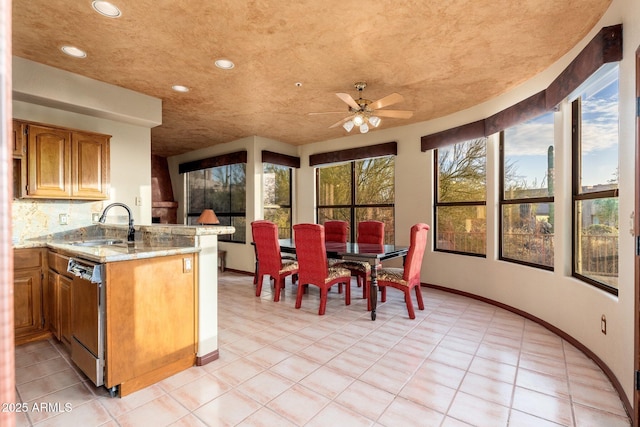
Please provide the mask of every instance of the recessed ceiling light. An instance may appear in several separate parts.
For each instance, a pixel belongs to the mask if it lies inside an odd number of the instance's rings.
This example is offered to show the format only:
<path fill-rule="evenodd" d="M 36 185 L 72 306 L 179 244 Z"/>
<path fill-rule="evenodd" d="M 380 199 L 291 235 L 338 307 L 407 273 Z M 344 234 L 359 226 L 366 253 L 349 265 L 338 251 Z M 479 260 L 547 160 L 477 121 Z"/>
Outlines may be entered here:
<path fill-rule="evenodd" d="M 235 66 L 233 62 L 227 59 L 219 59 L 215 61 L 215 63 L 216 67 L 227 70 L 230 69 L 234 68 L 234 66 Z"/>
<path fill-rule="evenodd" d="M 92 4 L 93 9 L 102 15 L 108 17 L 113 18 L 117 18 L 121 16 L 121 11 L 114 5 L 106 1 L 94 0 Z"/>
<path fill-rule="evenodd" d="M 172 88 L 174 91 L 179 92 L 189 92 L 190 89 L 188 87 L 181 85 L 173 85 Z"/>
<path fill-rule="evenodd" d="M 86 52 L 78 48 L 71 46 L 63 46 L 61 49 L 64 53 L 70 56 L 78 58 L 84 58 L 87 56 Z"/>

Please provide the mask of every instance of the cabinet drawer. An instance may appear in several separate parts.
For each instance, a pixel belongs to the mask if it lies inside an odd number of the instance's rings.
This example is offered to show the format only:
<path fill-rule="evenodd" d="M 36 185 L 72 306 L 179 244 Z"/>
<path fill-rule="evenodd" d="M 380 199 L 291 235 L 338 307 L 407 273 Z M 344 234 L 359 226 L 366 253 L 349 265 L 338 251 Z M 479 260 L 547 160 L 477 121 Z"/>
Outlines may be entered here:
<path fill-rule="evenodd" d="M 43 251 L 40 249 L 14 249 L 14 269 L 18 270 L 23 269 L 40 268 L 43 263 Z"/>
<path fill-rule="evenodd" d="M 48 254 L 48 262 L 49 268 L 59 273 L 60 274 L 72 277 L 74 276 L 67 272 L 67 268 L 69 259 L 69 257 L 60 254 L 55 252 L 49 251 Z"/>

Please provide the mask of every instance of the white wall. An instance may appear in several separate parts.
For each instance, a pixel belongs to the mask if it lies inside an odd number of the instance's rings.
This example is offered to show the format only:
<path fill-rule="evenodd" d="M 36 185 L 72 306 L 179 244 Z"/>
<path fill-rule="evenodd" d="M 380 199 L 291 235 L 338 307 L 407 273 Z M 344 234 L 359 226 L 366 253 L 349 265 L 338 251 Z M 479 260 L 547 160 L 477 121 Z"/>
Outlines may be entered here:
<path fill-rule="evenodd" d="M 616 297 L 571 277 L 571 226 L 570 111 L 564 103 L 556 117 L 555 271 L 551 272 L 497 260 L 498 150 L 497 138 L 492 137 L 488 146 L 487 181 L 488 231 L 487 258 L 481 258 L 429 251 L 425 255 L 422 272 L 422 281 L 476 294 L 527 312 L 566 332 L 590 349 L 611 368 L 631 401 L 633 396 L 634 344 L 634 238 L 627 230 L 627 222 L 634 209 L 635 185 L 635 51 L 640 45 L 640 3 L 632 0 L 614 0 L 606 15 L 579 44 L 547 70 L 509 93 L 464 111 L 432 121 L 401 127 L 377 130 L 364 135 L 355 135 L 294 148 L 283 144 L 252 138 L 218 146 L 170 159 L 175 195 L 181 200 L 183 194 L 177 168 L 178 163 L 247 148 L 249 152 L 247 171 L 247 224 L 261 215 L 261 188 L 257 178 L 261 172 L 259 155 L 262 148 L 301 156 L 301 169 L 296 172 L 294 198 L 294 223 L 315 222 L 315 172 L 307 163 L 311 154 L 394 141 L 398 141 L 398 155 L 396 161 L 396 244 L 408 244 L 409 227 L 416 222 L 433 223 L 433 152 L 420 152 L 420 137 L 488 117 L 546 88 L 603 27 L 622 23 L 624 52 L 620 67 L 620 193 L 619 200 L 621 232 L 619 242 L 620 254 L 619 293 Z M 248 245 L 226 244 L 229 268 L 253 272 L 253 249 Z M 608 323 L 607 336 L 600 333 L 600 317 L 606 315 Z"/>

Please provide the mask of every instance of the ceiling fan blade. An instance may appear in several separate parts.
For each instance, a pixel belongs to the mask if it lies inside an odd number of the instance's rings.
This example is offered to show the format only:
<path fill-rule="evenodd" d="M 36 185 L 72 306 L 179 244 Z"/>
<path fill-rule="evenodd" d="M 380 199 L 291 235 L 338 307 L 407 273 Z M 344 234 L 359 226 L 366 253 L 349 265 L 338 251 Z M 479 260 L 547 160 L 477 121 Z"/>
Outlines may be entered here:
<path fill-rule="evenodd" d="M 361 108 L 349 94 L 343 93 L 336 93 L 336 94 L 340 99 L 351 107 L 355 110 L 360 110 L 360 107 Z"/>
<path fill-rule="evenodd" d="M 403 96 L 397 93 L 393 93 L 391 94 L 371 103 L 369 107 L 374 110 L 382 108 L 393 104 L 398 103 L 403 101 Z"/>
<path fill-rule="evenodd" d="M 373 112 L 373 115 L 383 117 L 398 118 L 407 119 L 413 116 L 413 111 L 403 110 L 377 110 Z"/>
<path fill-rule="evenodd" d="M 352 118 L 352 116 L 349 116 L 335 123 L 330 126 L 329 127 L 329 128 L 333 128 L 341 125 L 346 122 Z"/>

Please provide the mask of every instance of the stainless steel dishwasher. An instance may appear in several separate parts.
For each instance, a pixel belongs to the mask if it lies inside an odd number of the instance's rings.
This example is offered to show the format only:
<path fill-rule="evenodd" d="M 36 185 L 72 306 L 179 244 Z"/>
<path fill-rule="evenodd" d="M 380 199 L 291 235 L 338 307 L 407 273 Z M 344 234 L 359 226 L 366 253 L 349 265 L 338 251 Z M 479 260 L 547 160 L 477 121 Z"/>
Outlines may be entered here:
<path fill-rule="evenodd" d="M 75 258 L 70 258 L 67 270 L 74 275 L 71 292 L 71 305 L 72 309 L 71 320 L 72 337 L 71 348 L 71 359 L 91 380 L 97 386 L 101 386 L 104 382 L 105 327 L 105 301 L 104 270 L 103 265 Z"/>

